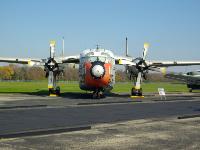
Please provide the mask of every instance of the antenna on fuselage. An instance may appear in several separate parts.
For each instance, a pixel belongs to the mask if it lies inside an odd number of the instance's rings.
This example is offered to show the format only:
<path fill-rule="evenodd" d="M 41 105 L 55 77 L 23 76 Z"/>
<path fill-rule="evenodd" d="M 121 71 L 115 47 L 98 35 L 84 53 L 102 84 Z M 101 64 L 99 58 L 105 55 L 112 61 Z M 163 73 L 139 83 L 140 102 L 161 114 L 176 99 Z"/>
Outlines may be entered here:
<path fill-rule="evenodd" d="M 100 45 L 97 44 L 96 47 L 97 50 L 99 50 Z"/>
<path fill-rule="evenodd" d="M 64 58 L 64 43 L 65 45 L 64 40 L 64 35 L 62 38 L 62 58 Z"/>
<path fill-rule="evenodd" d="M 128 58 L 128 38 L 126 36 L 126 41 L 125 50 L 125 54 Z"/>

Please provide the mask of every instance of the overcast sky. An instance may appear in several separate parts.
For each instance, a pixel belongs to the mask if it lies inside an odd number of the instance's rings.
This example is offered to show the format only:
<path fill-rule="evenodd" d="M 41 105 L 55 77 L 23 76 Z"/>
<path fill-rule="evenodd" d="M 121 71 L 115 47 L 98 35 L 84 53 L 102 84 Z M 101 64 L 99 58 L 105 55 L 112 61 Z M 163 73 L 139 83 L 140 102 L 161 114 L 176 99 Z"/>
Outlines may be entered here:
<path fill-rule="evenodd" d="M 97 44 L 106 49 L 111 49 L 117 55 L 123 55 L 125 46 L 125 37 L 128 36 L 130 55 L 136 57 L 141 55 L 144 42 L 150 42 L 150 48 L 148 54 L 148 59 L 157 60 L 200 60 L 199 51 L 200 53 L 200 8 L 200 0 L 34 0 L 30 1 L 24 0 L 1 0 L 0 9 L 0 57 L 23 57 L 46 58 L 49 54 L 49 40 L 57 40 L 57 55 L 60 55 L 62 44 L 62 36 L 65 36 L 65 55 L 79 54 L 83 50 L 89 48 L 95 48 Z"/>

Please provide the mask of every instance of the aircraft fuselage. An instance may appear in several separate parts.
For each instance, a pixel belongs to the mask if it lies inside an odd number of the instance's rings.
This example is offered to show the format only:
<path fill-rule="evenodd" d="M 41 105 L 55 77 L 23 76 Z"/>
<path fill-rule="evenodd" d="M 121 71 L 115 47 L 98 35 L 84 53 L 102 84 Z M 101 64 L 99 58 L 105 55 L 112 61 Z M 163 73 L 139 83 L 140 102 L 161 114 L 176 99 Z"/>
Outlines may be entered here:
<path fill-rule="evenodd" d="M 115 84 L 115 68 L 114 70 L 115 61 L 113 53 L 111 51 L 102 49 L 90 49 L 82 52 L 80 56 L 79 75 L 79 85 L 82 90 L 94 91 L 98 91 L 111 90 L 113 87 L 114 82 Z"/>

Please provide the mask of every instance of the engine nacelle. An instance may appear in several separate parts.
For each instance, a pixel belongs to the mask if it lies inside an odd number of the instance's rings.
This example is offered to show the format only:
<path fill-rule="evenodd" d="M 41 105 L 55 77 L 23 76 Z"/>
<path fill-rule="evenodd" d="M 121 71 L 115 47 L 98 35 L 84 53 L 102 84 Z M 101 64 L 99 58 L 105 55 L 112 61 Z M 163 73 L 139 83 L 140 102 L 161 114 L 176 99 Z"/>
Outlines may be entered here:
<path fill-rule="evenodd" d="M 137 66 L 126 66 L 126 72 L 135 77 L 137 77 L 139 71 L 138 70 L 136 67 Z"/>
<path fill-rule="evenodd" d="M 44 70 L 46 73 L 46 78 L 47 76 L 48 78 L 49 74 L 50 71 L 54 73 L 54 75 L 58 75 L 64 70 L 64 66 L 62 64 L 58 64 L 55 60 L 56 59 L 51 58 L 50 57 L 46 63 L 45 62 L 45 66 Z"/>
<path fill-rule="evenodd" d="M 129 79 L 132 80 L 136 80 L 137 76 L 139 72 L 137 68 L 135 67 L 137 66 L 126 66 L 126 71 L 128 75 L 129 73 Z"/>

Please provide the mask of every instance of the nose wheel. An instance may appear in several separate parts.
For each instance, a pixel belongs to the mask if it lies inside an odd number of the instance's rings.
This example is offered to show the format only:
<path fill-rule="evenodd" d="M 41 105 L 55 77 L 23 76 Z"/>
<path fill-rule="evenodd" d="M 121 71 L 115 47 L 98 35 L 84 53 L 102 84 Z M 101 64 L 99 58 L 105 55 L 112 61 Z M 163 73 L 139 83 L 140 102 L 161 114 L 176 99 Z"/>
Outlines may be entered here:
<path fill-rule="evenodd" d="M 101 98 L 101 94 L 99 90 L 95 91 L 94 90 L 92 97 L 94 99 L 100 99 Z"/>

